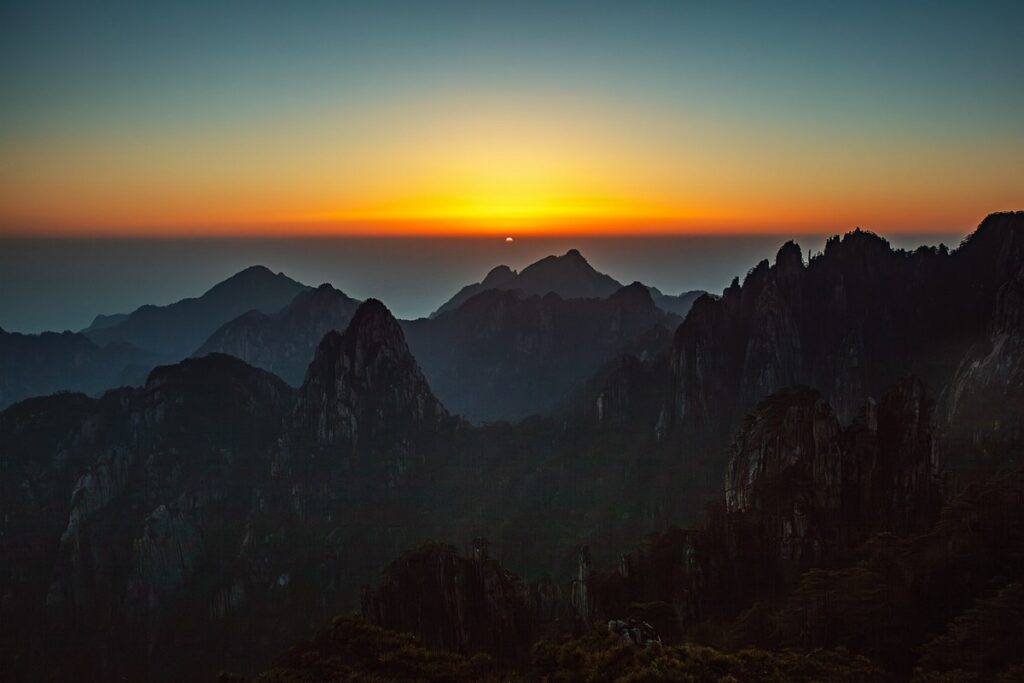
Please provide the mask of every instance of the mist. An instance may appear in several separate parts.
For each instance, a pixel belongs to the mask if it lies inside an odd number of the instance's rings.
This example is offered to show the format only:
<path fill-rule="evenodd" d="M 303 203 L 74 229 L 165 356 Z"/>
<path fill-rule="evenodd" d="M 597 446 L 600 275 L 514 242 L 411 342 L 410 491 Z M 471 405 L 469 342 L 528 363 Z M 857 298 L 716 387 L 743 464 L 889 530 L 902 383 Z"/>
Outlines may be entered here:
<path fill-rule="evenodd" d="M 480 281 L 492 267 L 503 264 L 518 270 L 544 256 L 578 248 L 594 267 L 626 284 L 637 280 L 671 294 L 700 288 L 717 294 L 735 277 L 741 277 L 761 259 L 772 259 L 781 244 L 794 238 L 805 254 L 823 249 L 826 235 L 761 234 L 757 235 L 614 236 L 522 237 L 508 244 L 503 237 L 379 237 L 143 239 L 0 239 L 0 327 L 8 331 L 32 333 L 48 330 L 79 330 L 89 325 L 95 315 L 129 312 L 144 304 L 162 305 L 200 294 L 246 266 L 260 264 L 312 286 L 327 282 L 356 298 L 376 297 L 384 302 L 397 317 L 408 319 L 427 316 L 463 285 Z M 909 249 L 921 245 L 958 244 L 963 234 L 901 234 L 886 237 L 896 246 Z"/>

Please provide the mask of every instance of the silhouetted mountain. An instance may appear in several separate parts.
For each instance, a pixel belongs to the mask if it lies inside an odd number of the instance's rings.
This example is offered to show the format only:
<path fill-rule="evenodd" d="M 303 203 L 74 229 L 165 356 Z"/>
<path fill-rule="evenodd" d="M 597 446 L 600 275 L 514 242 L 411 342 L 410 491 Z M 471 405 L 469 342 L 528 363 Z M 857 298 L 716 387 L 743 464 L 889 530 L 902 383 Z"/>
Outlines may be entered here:
<path fill-rule="evenodd" d="M 412 350 L 438 396 L 453 411 L 475 421 L 514 420 L 530 415 L 548 413 L 567 399 L 596 370 L 619 353 L 661 350 L 668 338 L 649 335 L 656 328 L 670 329 L 679 320 L 656 307 L 645 287 L 637 283 L 619 289 L 607 298 L 565 299 L 555 294 L 526 296 L 520 291 L 489 290 L 475 295 L 457 308 L 433 317 L 404 323 Z"/>
<path fill-rule="evenodd" d="M 893 250 L 885 240 L 860 230 L 828 240 L 824 252 L 803 264 L 799 247 L 790 243 L 781 248 L 773 265 L 764 260 L 749 272 L 741 286 L 737 278 L 720 298 L 701 296 L 677 331 L 670 356 L 653 361 L 663 382 L 661 409 L 647 414 L 667 429 L 708 436 L 721 443 L 743 414 L 769 393 L 801 383 L 819 390 L 844 423 L 853 418 L 864 396 L 876 396 L 907 373 L 921 377 L 930 395 L 943 396 L 968 352 L 978 355 L 991 345 L 990 332 L 998 320 L 1013 320 L 1014 278 L 1024 259 L 1024 213 L 992 215 L 955 251 L 922 247 L 912 252 Z M 1001 397 L 1017 396 L 1000 374 Z M 610 410 L 629 412 L 628 399 L 623 399 Z M 626 380 L 610 377 L 610 384 L 629 384 Z M 627 364 L 622 372 L 638 372 Z M 1013 345 L 1004 346 L 1014 359 Z M 603 413 L 610 415 L 606 400 Z"/>
<path fill-rule="evenodd" d="M 249 311 L 218 328 L 192 355 L 199 356 L 214 352 L 227 353 L 276 374 L 293 386 L 300 385 L 316 349 L 326 333 L 332 330 L 344 331 L 359 303 L 327 283 L 317 288 L 299 292 L 292 301 L 277 313 L 269 314 L 256 310 Z"/>
<path fill-rule="evenodd" d="M 128 344 L 113 344 L 100 348 L 85 335 L 66 331 L 62 333 L 47 332 L 36 335 L 10 333 L 0 329 L 0 409 L 25 398 L 46 395 L 61 391 L 72 391 L 94 394 L 119 385 L 139 383 L 156 359 L 154 354 Z"/>
<path fill-rule="evenodd" d="M 279 273 L 275 275 L 264 266 L 252 266 L 219 283 L 199 297 L 186 299 L 164 306 L 145 305 L 112 324 L 110 319 L 120 316 L 106 316 L 100 320 L 102 327 L 91 327 L 82 331 L 101 347 L 111 343 L 129 343 L 157 354 L 163 359 L 172 361 L 189 356 L 221 325 L 250 310 L 257 310 L 267 314 L 277 312 L 307 287 Z"/>
<path fill-rule="evenodd" d="M 563 299 L 590 298 L 606 298 L 624 286 L 609 276 L 594 269 L 578 250 L 572 249 L 561 256 L 548 256 L 526 267 L 519 273 L 504 265 L 493 268 L 481 282 L 465 286 L 448 301 L 431 314 L 431 318 L 458 308 L 475 296 L 492 289 L 510 291 L 519 290 L 525 294 L 543 296 L 553 292 Z M 666 295 L 651 286 L 650 291 L 656 305 L 668 312 L 684 318 L 693 301 L 704 292 L 694 291 L 674 296 Z"/>
<path fill-rule="evenodd" d="M 482 282 L 464 287 L 451 299 L 438 308 L 430 317 L 435 317 L 443 313 L 457 308 L 474 296 L 491 289 L 510 290 L 520 290 L 527 295 L 545 295 L 552 292 L 564 299 L 579 298 L 602 298 L 608 296 L 623 286 L 609 276 L 596 271 L 576 249 L 572 249 L 561 256 L 548 256 L 526 267 L 519 273 L 503 265 L 493 268 Z"/>

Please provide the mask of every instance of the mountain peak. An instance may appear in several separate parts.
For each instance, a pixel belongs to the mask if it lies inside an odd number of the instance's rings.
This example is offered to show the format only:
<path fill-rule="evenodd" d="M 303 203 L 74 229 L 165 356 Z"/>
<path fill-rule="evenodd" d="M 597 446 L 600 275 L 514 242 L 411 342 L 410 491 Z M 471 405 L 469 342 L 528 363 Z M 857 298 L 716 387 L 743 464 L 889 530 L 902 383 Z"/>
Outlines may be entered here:
<path fill-rule="evenodd" d="M 505 265 L 500 265 L 495 267 L 489 272 L 480 284 L 486 288 L 500 288 L 505 284 L 513 280 L 517 275 L 516 271 Z"/>
<path fill-rule="evenodd" d="M 435 429 L 448 418 L 447 412 L 433 394 L 407 344 L 401 326 L 383 303 L 376 299 L 368 299 L 359 306 L 344 333 L 333 331 L 324 336 L 307 371 L 295 413 L 296 421 L 311 428 L 319 446 L 343 444 L 355 448 L 362 444 L 397 444 L 422 429 Z"/>
<path fill-rule="evenodd" d="M 795 271 L 800 270 L 803 266 L 802 248 L 791 240 L 783 244 L 778 251 L 775 258 L 775 266 L 784 271 Z"/>
<path fill-rule="evenodd" d="M 573 248 L 561 255 L 549 255 L 529 265 L 519 272 L 503 265 L 493 268 L 482 282 L 465 286 L 454 296 L 433 313 L 432 317 L 457 308 L 476 295 L 489 289 L 520 290 L 525 294 L 543 296 L 553 292 L 563 299 L 592 298 L 606 298 L 621 288 L 622 284 L 592 267 L 578 249 Z"/>
<path fill-rule="evenodd" d="M 353 316 L 346 334 L 353 331 L 357 334 L 365 330 L 389 330 L 402 334 L 399 324 L 390 311 L 379 299 L 369 298 L 359 306 Z"/>
<path fill-rule="evenodd" d="M 651 292 L 649 288 L 638 281 L 634 282 L 621 288 L 612 294 L 610 298 L 615 301 L 622 302 L 628 301 L 632 304 L 639 304 L 652 307 L 654 306 L 654 300 Z"/>

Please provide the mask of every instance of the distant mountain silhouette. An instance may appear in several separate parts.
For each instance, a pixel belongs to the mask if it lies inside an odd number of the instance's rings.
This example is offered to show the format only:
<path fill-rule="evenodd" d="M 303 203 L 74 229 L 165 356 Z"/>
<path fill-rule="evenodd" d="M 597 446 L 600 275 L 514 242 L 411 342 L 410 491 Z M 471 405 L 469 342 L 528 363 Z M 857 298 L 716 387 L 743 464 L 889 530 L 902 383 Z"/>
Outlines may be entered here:
<path fill-rule="evenodd" d="M 158 358 L 154 354 L 129 344 L 116 344 L 100 347 L 84 334 L 71 332 L 32 334 L 11 333 L 0 329 L 0 409 L 25 398 L 50 394 L 60 391 L 74 391 L 95 394 L 116 386 L 141 382 Z"/>
<path fill-rule="evenodd" d="M 153 352 L 163 359 L 173 361 L 189 356 L 220 326 L 247 311 L 256 310 L 269 314 L 277 312 L 307 287 L 289 278 L 282 273 L 275 274 L 263 266 L 252 266 L 219 283 L 199 297 L 185 299 L 165 306 L 145 305 L 123 318 L 119 316 L 100 316 L 84 333 L 101 347 L 111 343 L 128 343 Z"/>
<path fill-rule="evenodd" d="M 563 299 L 588 298 L 606 298 L 624 286 L 611 277 L 594 269 L 578 250 L 571 249 L 561 256 L 548 256 L 528 266 L 518 273 L 507 266 L 501 265 L 492 269 L 482 282 L 465 286 L 430 316 L 434 317 L 457 308 L 474 296 L 491 289 L 504 290 L 521 290 L 524 294 L 544 296 L 549 293 L 555 293 Z M 655 288 L 650 288 L 655 303 L 664 310 L 684 317 L 690 305 L 702 292 L 687 292 L 677 296 L 665 295 Z"/>
<path fill-rule="evenodd" d="M 233 355 L 253 365 L 275 373 L 293 386 L 300 386 L 316 349 L 326 333 L 332 330 L 344 331 L 360 303 L 328 284 L 324 284 L 317 288 L 299 292 L 291 302 L 276 313 L 269 314 L 256 310 L 249 311 L 221 326 L 192 355 L 199 356 L 217 352 Z"/>
<path fill-rule="evenodd" d="M 113 314 L 109 315 L 99 314 L 95 316 L 91 324 L 86 328 L 80 331 L 83 333 L 108 328 L 129 319 L 129 314 L 122 313 L 120 314 Z"/>
<path fill-rule="evenodd" d="M 453 411 L 473 421 L 516 420 L 532 414 L 547 414 L 569 398 L 597 369 L 620 353 L 660 352 L 669 342 L 670 331 L 680 319 L 656 307 L 646 287 L 638 283 L 617 289 L 610 297 L 564 299 L 554 292 L 541 296 L 524 294 L 522 290 L 505 291 L 492 288 L 471 297 L 459 307 L 436 316 L 404 323 L 410 346 L 439 398 Z"/>
<path fill-rule="evenodd" d="M 402 322 L 412 351 L 435 391 L 451 411 L 473 420 L 515 420 L 527 415 L 549 413 L 598 368 L 619 353 L 652 353 L 667 347 L 679 319 L 654 306 L 647 289 L 636 283 L 605 298 L 564 300 L 553 293 L 544 297 L 524 295 L 521 290 L 506 291 L 490 289 L 469 299 L 463 306 L 435 318 Z M 359 303 L 327 284 L 315 290 L 301 291 L 289 305 L 272 316 L 251 310 L 221 327 L 193 354 L 198 357 L 211 352 L 228 353 L 277 374 L 294 386 L 300 386 L 320 340 L 331 330 L 343 331 Z"/>

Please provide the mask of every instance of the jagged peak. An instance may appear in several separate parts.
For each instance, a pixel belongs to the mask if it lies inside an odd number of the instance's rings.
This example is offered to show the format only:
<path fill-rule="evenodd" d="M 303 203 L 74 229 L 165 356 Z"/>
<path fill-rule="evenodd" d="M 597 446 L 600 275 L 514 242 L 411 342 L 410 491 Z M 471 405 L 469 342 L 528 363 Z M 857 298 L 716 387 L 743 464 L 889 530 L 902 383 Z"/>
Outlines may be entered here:
<path fill-rule="evenodd" d="M 402 332 L 399 324 L 391 312 L 380 300 L 373 298 L 368 298 L 357 308 L 347 329 L 346 334 L 352 333 L 357 334 L 370 329 L 395 331 L 401 336 Z"/>
<path fill-rule="evenodd" d="M 797 266 L 803 267 L 802 249 L 795 241 L 789 240 L 782 245 L 778 251 L 775 258 L 775 265 L 781 268 L 787 269 Z"/>
<path fill-rule="evenodd" d="M 326 363 L 332 363 L 339 354 L 352 353 L 357 346 L 372 347 L 375 353 L 385 347 L 399 349 L 401 354 L 410 354 L 400 324 L 382 302 L 371 297 L 359 305 L 352 317 L 344 333 L 331 330 L 321 339 L 309 371 Z"/>
<path fill-rule="evenodd" d="M 887 240 L 873 232 L 857 227 L 852 231 L 848 232 L 841 236 L 835 235 L 827 240 L 824 252 L 826 256 L 851 253 L 892 252 L 892 247 Z"/>

